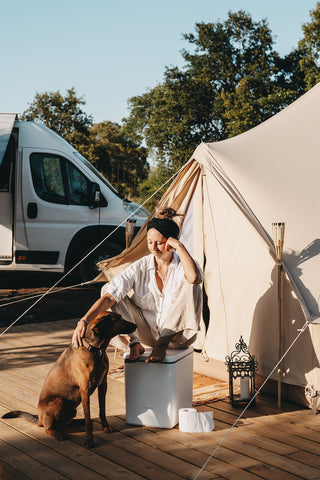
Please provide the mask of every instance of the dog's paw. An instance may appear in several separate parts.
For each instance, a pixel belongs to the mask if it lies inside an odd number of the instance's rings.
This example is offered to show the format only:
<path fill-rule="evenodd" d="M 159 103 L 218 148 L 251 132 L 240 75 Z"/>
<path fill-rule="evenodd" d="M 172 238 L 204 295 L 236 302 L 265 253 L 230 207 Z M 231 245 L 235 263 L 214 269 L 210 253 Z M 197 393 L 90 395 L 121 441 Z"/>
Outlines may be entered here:
<path fill-rule="evenodd" d="M 115 430 L 112 426 L 108 425 L 107 425 L 103 427 L 103 431 L 106 433 L 111 433 L 115 432 Z"/>
<path fill-rule="evenodd" d="M 50 429 L 46 429 L 48 430 L 45 430 L 48 435 L 53 436 L 56 440 L 61 441 L 65 440 L 66 439 L 65 435 L 61 432 L 56 430 Z"/>

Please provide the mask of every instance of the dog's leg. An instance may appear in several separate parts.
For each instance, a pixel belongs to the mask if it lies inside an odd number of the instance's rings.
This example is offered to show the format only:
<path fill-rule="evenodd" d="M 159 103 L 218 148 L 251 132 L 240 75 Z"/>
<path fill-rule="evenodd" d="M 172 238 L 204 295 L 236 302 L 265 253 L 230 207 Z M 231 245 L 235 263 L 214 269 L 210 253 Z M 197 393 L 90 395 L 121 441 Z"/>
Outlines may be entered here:
<path fill-rule="evenodd" d="M 92 428 L 92 424 L 90 414 L 90 400 L 89 393 L 87 388 L 80 390 L 81 395 L 81 399 L 84 413 L 86 430 L 86 440 L 85 445 L 87 448 L 91 448 L 94 446 Z"/>
<path fill-rule="evenodd" d="M 63 434 L 57 425 L 56 418 L 60 416 L 60 413 L 63 407 L 63 400 L 60 398 L 56 398 L 48 404 L 47 402 L 40 401 L 38 406 L 39 420 L 39 426 L 43 426 L 47 434 L 54 437 L 58 440 L 64 440 L 65 438 Z"/>
<path fill-rule="evenodd" d="M 99 410 L 99 415 L 103 430 L 107 433 L 110 432 L 114 432 L 114 429 L 108 423 L 106 417 L 105 409 L 106 399 L 107 386 L 106 373 L 102 381 L 98 387 Z"/>

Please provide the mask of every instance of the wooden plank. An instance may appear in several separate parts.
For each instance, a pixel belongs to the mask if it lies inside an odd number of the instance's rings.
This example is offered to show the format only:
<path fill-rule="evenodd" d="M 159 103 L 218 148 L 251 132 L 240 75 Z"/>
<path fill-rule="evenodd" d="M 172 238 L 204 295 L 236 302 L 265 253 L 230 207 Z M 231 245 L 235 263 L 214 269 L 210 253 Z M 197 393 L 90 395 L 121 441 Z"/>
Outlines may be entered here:
<path fill-rule="evenodd" d="M 261 441 L 258 443 L 259 447 L 252 444 L 252 438 L 250 434 L 247 435 L 247 442 L 242 433 L 248 429 L 252 428 L 252 423 L 251 425 L 235 429 L 231 433 L 224 441 L 223 445 L 234 450 L 234 451 L 241 452 L 246 455 L 252 456 L 257 459 L 261 460 L 264 464 L 268 464 L 272 466 L 286 471 L 298 476 L 302 474 L 307 475 L 302 478 L 317 478 L 318 473 L 312 467 L 312 462 L 310 467 L 304 467 L 300 461 L 297 463 L 292 463 L 284 458 L 283 458 L 277 454 L 273 454 L 270 452 L 263 452 Z M 301 430 L 295 425 L 291 424 L 289 427 L 285 424 L 285 429 L 286 433 L 290 433 L 290 437 L 295 433 L 298 434 L 297 438 L 299 442 L 298 436 L 301 435 Z M 268 421 L 276 419 L 275 426 L 279 427 L 278 416 L 269 416 L 264 418 L 264 420 Z M 257 423 L 261 423 L 260 430 L 263 431 L 264 429 L 263 421 L 257 415 L 256 419 Z M 291 459 L 295 458 L 295 452 L 289 455 Z M 223 438 L 220 431 L 221 440 Z M 300 437 L 300 449 L 301 447 L 301 439 Z M 290 419 L 290 411 L 288 415 Z M 274 428 L 273 433 L 274 435 L 275 429 Z"/>
<path fill-rule="evenodd" d="M 303 475 L 303 478 L 310 479 L 318 478 L 319 474 L 318 470 L 311 466 L 307 466 L 297 461 L 266 450 L 258 446 L 246 442 L 242 440 L 233 439 L 231 435 L 227 438 L 226 438 L 223 444 L 224 447 L 235 452 L 240 453 L 249 458 L 254 459 L 264 464 L 267 464 L 280 470 L 282 470 L 298 477 Z M 180 441 L 177 437 L 176 429 L 171 431 L 165 430 L 160 433 L 173 439 L 177 442 Z M 201 433 L 201 438 L 208 440 L 213 443 L 216 443 L 216 436 L 211 432 L 209 433 Z M 220 447 L 213 458 L 217 458 Z M 223 435 L 220 431 L 219 438 Z M 236 429 L 232 433 L 236 434 Z M 225 474 L 221 472 L 221 476 Z M 214 447 L 210 450 L 213 451 Z"/>
<path fill-rule="evenodd" d="M 33 450 L 41 451 L 43 457 L 36 456 L 36 459 L 44 463 L 52 469 L 56 468 L 54 463 L 59 463 L 59 468 L 69 479 L 88 478 L 97 480 L 102 478 L 106 478 L 112 480 L 126 480 L 129 478 L 133 480 L 140 480 L 144 477 L 137 475 L 131 470 L 126 469 L 113 462 L 112 459 L 100 457 L 94 450 L 89 450 L 84 447 L 85 433 L 77 445 L 68 440 L 60 442 L 45 434 L 44 430 L 21 419 L 11 419 L 6 421 L 6 427 L 14 433 L 10 436 L 3 426 L 4 420 L 0 421 L 0 427 L 1 437 L 5 442 L 14 446 L 18 443 L 20 448 L 23 448 L 24 452 L 34 457 Z"/>
<path fill-rule="evenodd" d="M 255 436 L 257 434 L 262 438 L 266 438 L 274 440 L 279 442 L 284 445 L 291 446 L 299 450 L 303 449 L 304 450 L 312 452 L 315 454 L 320 455 L 320 447 L 319 443 L 309 440 L 305 438 L 302 440 L 300 436 L 296 435 L 292 432 L 289 433 L 287 430 L 277 429 L 269 426 L 253 424 L 245 428 L 248 430 L 248 437 L 251 438 L 252 432 Z M 283 452 L 282 448 L 279 453 Z"/>
<path fill-rule="evenodd" d="M 50 336 L 63 333 L 65 335 L 75 328 L 77 319 L 69 319 L 67 320 L 58 320 L 51 322 L 47 322 L 27 324 L 21 324 L 17 323 L 11 327 L 11 325 L 9 329 L 6 333 L 6 335 L 11 334 L 19 334 L 28 333 L 28 332 L 32 335 L 40 333 Z M 6 327 L 0 329 L 0 333 L 5 330 Z"/>
<path fill-rule="evenodd" d="M 5 408 L 6 411 L 17 410 L 21 410 L 26 411 L 30 413 L 35 414 L 37 413 L 37 406 L 34 402 L 30 403 L 29 404 L 26 398 L 22 398 L 20 399 L 14 396 L 10 395 L 7 391 L 3 390 L 1 391 L 0 392 L 0 404 L 1 408 Z"/>
<path fill-rule="evenodd" d="M 248 466 L 246 469 L 252 473 L 259 475 L 263 478 L 270 479 L 274 479 L 278 478 L 282 480 L 285 474 L 285 479 L 297 480 L 302 477 L 290 473 L 286 471 L 286 472 L 274 465 L 267 464 L 264 458 L 256 456 L 252 451 L 251 446 L 255 449 L 255 444 L 260 446 L 259 448 L 276 452 L 276 443 L 280 445 L 278 452 L 280 451 L 282 456 L 293 450 L 292 447 L 287 447 L 279 442 L 271 442 L 271 450 L 269 442 L 265 443 L 263 437 L 255 435 L 256 443 L 251 433 L 246 431 L 249 427 L 243 427 L 233 430 L 228 438 L 223 443 L 215 454 L 214 458 L 219 455 L 219 450 L 225 448 L 238 455 L 240 450 L 244 456 L 259 460 L 259 465 Z M 220 431 L 222 432 L 215 432 L 215 439 L 217 442 L 222 441 L 227 432 Z M 214 445 L 211 451 L 214 452 Z M 295 448 L 294 451 L 298 451 Z"/>
<path fill-rule="evenodd" d="M 290 455 L 290 458 L 293 458 L 304 464 L 308 465 L 312 465 L 320 470 L 320 459 L 319 455 L 316 455 L 312 453 L 304 451 L 299 451 Z"/>
<path fill-rule="evenodd" d="M 199 469 L 188 462 L 174 456 L 170 450 L 165 452 L 157 445 L 156 435 L 153 435 L 153 438 L 148 441 L 142 440 L 138 437 L 130 435 L 126 435 L 127 431 L 123 431 L 117 435 L 110 435 L 110 442 L 116 446 L 150 461 L 156 465 L 163 466 L 173 472 L 185 479 L 193 480 Z M 204 480 L 218 477 L 204 470 L 204 471 L 201 477 Z"/>
<path fill-rule="evenodd" d="M 44 477 L 47 480 L 65 480 L 67 477 L 56 471 L 55 471 L 40 463 L 36 460 L 25 453 L 20 449 L 16 448 L 0 439 L 0 457 L 2 461 L 7 463 L 11 468 L 16 470 L 20 473 L 24 475 L 26 480 L 43 480 Z"/>
<path fill-rule="evenodd" d="M 147 470 L 151 474 L 146 478 L 159 478 L 175 480 L 185 478 L 192 478 L 189 474 L 194 472 L 188 463 L 185 464 L 185 468 L 182 475 L 174 475 L 170 470 L 175 462 L 173 458 L 169 455 L 159 460 L 157 457 L 157 452 L 151 447 L 147 450 L 145 445 L 140 444 L 135 447 L 132 441 L 132 446 L 130 447 L 126 438 L 124 436 L 118 445 L 112 434 L 107 435 L 100 431 L 98 432 L 95 431 L 94 436 L 96 443 L 98 438 L 100 438 L 100 442 L 94 450 L 96 452 L 98 447 L 100 455 L 103 453 L 114 460 L 116 458 L 123 463 L 124 451 L 126 458 L 125 463 L 129 465 L 135 455 L 135 461 L 133 464 L 137 462 L 137 456 L 141 456 L 141 459 L 146 459 L 150 461 L 145 465 L 142 464 L 141 460 L 139 460 L 139 469 L 144 471 L 145 475 Z M 20 419 L 11 420 L 11 422 L 19 425 L 24 431 L 28 430 L 29 434 L 33 436 L 43 429 L 39 429 L 32 425 L 26 426 L 26 422 Z M 82 431 L 81 437 L 76 439 L 79 445 L 84 442 L 85 433 Z M 110 441 L 106 450 L 105 440 L 108 436 Z M 134 453 L 133 457 L 128 459 L 128 453 L 130 450 Z M 210 473 L 210 476 L 206 475 L 202 478 L 217 478 Z M 113 450 L 111 451 L 110 443 L 115 445 L 116 448 L 112 447 Z M 50 439 L 51 442 L 58 443 L 54 439 Z M 72 434 L 68 436 L 72 439 Z M 122 442 L 124 439 L 125 445 Z"/>
<path fill-rule="evenodd" d="M 21 358 L 31 358 L 36 357 L 39 361 L 52 362 L 56 360 L 64 349 L 70 344 L 68 343 L 60 344 L 56 344 L 52 342 L 40 342 L 34 345 L 21 340 L 21 337 L 14 337 L 9 338 L 5 336 L 1 337 L 0 346 L 0 352 L 2 357 L 7 353 L 13 353 Z"/>
<path fill-rule="evenodd" d="M 254 423 L 250 419 L 249 423 L 244 422 L 240 422 L 236 424 L 236 428 L 233 429 L 232 435 L 238 439 L 238 440 L 246 442 L 254 445 L 258 445 L 263 448 L 270 451 L 283 455 L 291 454 L 299 450 L 297 448 L 291 445 L 287 445 L 286 442 L 274 440 L 274 434 L 269 437 L 261 436 L 260 431 L 255 430 L 253 429 Z M 225 412 L 218 413 L 217 409 L 214 409 L 214 420 L 217 424 L 216 418 L 220 416 L 223 420 Z M 198 411 L 209 411 L 212 409 L 209 407 L 203 406 L 198 408 Z M 221 440 L 231 427 L 231 424 L 229 428 L 222 435 L 216 434 L 217 438 Z M 219 431 L 215 428 L 215 432 Z"/>
<path fill-rule="evenodd" d="M 120 446 L 115 446 L 110 439 L 112 438 L 113 434 L 108 435 L 108 443 L 104 442 L 97 442 L 96 439 L 97 435 L 100 439 L 99 431 L 94 433 L 95 443 L 94 452 L 106 458 L 112 458 L 112 461 L 148 479 L 153 480 L 155 479 L 160 480 L 181 480 L 183 477 L 167 469 L 165 465 L 160 466 L 139 456 L 139 449 L 133 454 L 127 450 L 125 450 Z M 76 441 L 76 437 L 74 437 L 72 441 Z"/>
<path fill-rule="evenodd" d="M 9 465 L 0 460 L 0 479 L 3 480 L 26 480 L 26 478 L 25 474 L 22 474 L 15 469 L 13 468 Z"/>
<path fill-rule="evenodd" d="M 225 440 L 223 444 L 226 448 L 242 454 L 260 461 L 261 463 L 266 464 L 305 479 L 319 479 L 319 471 L 315 468 L 302 463 L 286 456 L 282 456 L 264 449 L 259 446 L 248 443 L 243 441 L 239 441 L 231 435 L 234 433 L 236 437 L 236 432 L 234 431 Z"/>
<path fill-rule="evenodd" d="M 1 385 L 7 384 L 12 386 L 12 388 L 19 388 L 39 395 L 41 389 L 42 383 L 36 382 L 32 379 L 10 372 L 10 376 L 7 375 L 0 371 L 0 379 Z"/>
<path fill-rule="evenodd" d="M 320 454 L 319 443 L 305 438 L 301 442 L 301 436 L 294 434 L 290 429 L 290 422 L 284 422 L 284 426 L 278 426 L 277 417 L 274 417 L 274 423 L 269 426 L 262 421 L 259 422 L 259 417 L 262 415 L 258 415 L 252 424 L 246 426 L 246 430 L 250 431 L 250 434 L 247 435 L 250 439 L 251 433 L 259 435 L 262 437 L 271 439 L 276 440 L 284 444 L 288 445 L 301 449 L 302 445 L 304 449 L 315 453 L 316 454 Z M 303 415 L 309 415 L 310 411 L 303 409 L 302 412 Z M 220 402 L 215 406 L 221 408 L 222 403 Z M 215 415 L 215 409 L 214 411 L 214 417 Z"/>
<path fill-rule="evenodd" d="M 166 435 L 166 429 L 163 436 L 159 430 L 159 432 L 149 429 L 145 430 L 128 428 L 127 430 L 121 431 L 124 433 L 146 443 L 154 444 L 155 442 L 154 438 L 156 432 L 157 442 L 160 448 L 168 450 L 168 443 L 170 443 L 170 448 L 176 449 L 173 443 L 179 444 L 198 451 L 204 453 L 209 456 L 212 452 L 213 449 L 211 444 L 201 438 L 194 437 L 187 434 L 176 429 L 173 429 L 170 434 Z M 217 458 L 238 468 L 245 469 L 250 466 L 255 465 L 259 462 L 245 456 L 230 451 L 222 447 L 217 456 Z"/>
<path fill-rule="evenodd" d="M 201 449 L 199 445 L 195 448 L 196 440 L 190 435 L 175 429 L 168 430 L 164 429 L 155 429 L 150 427 L 140 428 L 135 428 L 129 427 L 126 429 L 122 429 L 121 432 L 129 436 L 133 436 L 137 439 L 141 438 L 143 441 L 147 442 L 145 435 L 146 430 L 153 437 L 150 441 L 163 451 L 175 456 L 196 466 L 200 469 L 208 459 L 208 455 L 211 450 L 206 442 L 202 442 Z M 241 469 L 234 466 L 230 463 L 227 463 L 227 460 L 233 463 L 242 462 L 242 466 L 257 464 L 257 462 L 250 459 L 247 460 L 243 457 L 238 457 L 233 452 L 221 452 L 221 458 L 216 458 L 214 464 L 209 465 L 205 470 L 220 476 L 232 479 L 257 479 L 257 477 L 248 473 Z M 120 421 L 125 421 L 121 417 Z"/>
<path fill-rule="evenodd" d="M 301 480 L 302 477 L 290 474 L 289 472 L 284 472 L 284 471 L 267 464 L 260 464 L 260 465 L 252 467 L 248 469 L 251 473 L 255 474 L 266 480 Z"/>
<path fill-rule="evenodd" d="M 0 370 L 0 382 L 7 382 L 32 390 L 32 391 L 40 393 L 41 388 L 42 386 L 43 380 L 33 374 L 29 375 L 25 375 L 12 370 L 11 370 L 9 375 Z"/>
<path fill-rule="evenodd" d="M 307 428 L 303 424 L 298 425 L 290 422 L 290 417 L 286 417 L 283 413 L 282 415 L 263 417 L 257 417 L 256 422 L 279 430 L 285 432 L 289 434 L 293 434 L 304 439 L 311 440 L 318 443 L 320 442 L 320 437 L 318 432 L 312 430 Z"/>
<path fill-rule="evenodd" d="M 110 375 L 108 379 L 107 406 L 108 421 L 119 431 L 108 436 L 102 430 L 98 419 L 94 421 L 94 436 L 98 446 L 90 451 L 83 448 L 85 437 L 84 427 L 72 427 L 68 433 L 68 441 L 58 442 L 46 435 L 44 431 L 21 419 L 8 420 L 5 426 L 38 443 L 48 452 L 57 452 L 75 464 L 79 463 L 85 468 L 104 478 L 108 469 L 101 466 L 103 462 L 111 462 L 113 473 L 112 480 L 120 478 L 153 478 L 192 479 L 200 469 L 242 411 L 242 408 L 233 408 L 228 401 L 220 400 L 197 409 L 212 409 L 216 427 L 214 431 L 207 434 L 186 434 L 176 429 L 167 430 L 128 426 L 125 421 L 124 379 Z M 258 395 L 256 408 L 249 408 L 198 478 L 237 479 L 295 480 L 318 478 L 320 451 L 320 417 L 314 417 L 311 411 L 296 405 L 286 404 L 279 410 L 274 399 L 270 400 Z M 9 409 L 20 409 L 35 413 L 39 395 L 44 377 L 64 346 L 69 343 L 75 324 L 73 320 L 15 327 L 9 331 L 6 340 L 0 343 L 0 357 L 2 361 L 0 403 Z M 207 382 L 204 376 L 194 375 L 194 384 L 199 394 L 201 388 L 205 392 L 215 391 L 216 385 L 213 378 Z M 111 347 L 109 353 L 110 369 L 123 365 L 123 356 L 115 358 Z M 92 418 L 98 418 L 98 406 L 97 393 L 90 398 Z M 16 448 L 16 445 L 8 443 L 9 447 Z M 78 416 L 83 416 L 81 406 Z M 2 407 L 0 413 L 8 410 Z M 14 466 L 9 466 L 15 473 Z"/>
<path fill-rule="evenodd" d="M 69 345 L 71 341 L 73 330 L 63 331 L 57 330 L 53 330 L 52 325 L 49 330 L 38 329 L 33 328 L 33 330 L 27 331 L 23 331 L 20 329 L 19 331 L 15 332 L 10 331 L 0 336 L 1 341 L 6 340 L 8 343 L 19 342 L 20 345 L 36 346 L 42 343 L 47 344 L 53 344 L 57 346 L 65 345 Z"/>
<path fill-rule="evenodd" d="M 30 371 L 36 375 L 44 376 L 48 371 L 51 365 L 51 363 L 47 361 L 43 361 L 40 363 L 35 361 L 31 364 L 24 361 L 23 359 L 23 355 L 19 354 L 19 355 L 15 354 L 5 353 L 4 357 L 0 352 L 0 371 L 10 372 L 12 370 L 21 369 L 23 365 L 25 369 L 30 369 Z"/>
<path fill-rule="evenodd" d="M 2 390 L 7 394 L 5 395 L 10 395 L 13 399 L 17 399 L 27 403 L 28 404 L 33 406 L 37 406 L 38 402 L 39 394 L 34 392 L 30 389 L 26 389 L 17 384 L 14 384 L 8 381 L 2 380 L 1 382 Z M 11 409 L 16 409 L 14 404 L 8 407 Z M 0 394 L 1 397 L 1 391 Z"/>

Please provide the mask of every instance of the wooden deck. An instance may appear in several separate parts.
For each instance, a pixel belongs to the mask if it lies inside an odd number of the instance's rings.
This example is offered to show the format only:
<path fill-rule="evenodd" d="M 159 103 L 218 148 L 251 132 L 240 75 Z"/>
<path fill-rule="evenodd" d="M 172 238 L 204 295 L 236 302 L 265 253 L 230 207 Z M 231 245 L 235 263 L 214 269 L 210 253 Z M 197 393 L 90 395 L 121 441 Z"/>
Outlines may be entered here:
<path fill-rule="evenodd" d="M 100 430 L 96 393 L 92 397 L 91 410 L 94 421 L 94 431 L 95 447 L 91 450 L 84 448 L 85 435 L 83 427 L 74 426 L 68 430 L 67 441 L 59 442 L 45 434 L 44 430 L 21 419 L 0 420 L 0 480 L 24 479 L 43 480 L 81 479 L 94 480 L 108 479 L 113 480 L 170 480 L 193 479 L 198 475 L 199 480 L 212 479 L 252 480 L 264 479 L 277 480 L 320 479 L 320 416 L 313 415 L 312 411 L 296 405 L 285 404 L 279 411 L 274 400 L 259 395 L 256 408 L 250 408 L 225 440 L 199 475 L 200 470 L 241 412 L 240 408 L 232 408 L 226 397 L 225 385 L 210 378 L 194 375 L 194 393 L 196 399 L 207 399 L 207 403 L 196 408 L 200 410 L 213 410 L 215 429 L 211 433 L 189 434 L 181 432 L 178 427 L 169 430 L 145 427 L 135 427 L 125 424 L 124 382 L 121 370 L 122 357 L 115 358 L 110 348 L 111 373 L 108 380 L 107 409 L 110 423 L 117 431 L 107 435 Z M 70 320 L 39 324 L 16 326 L 0 338 L 0 416 L 13 408 L 35 413 L 39 394 L 43 380 L 51 364 L 69 343 L 75 322 Z M 81 406 L 78 415 L 82 416 Z"/>

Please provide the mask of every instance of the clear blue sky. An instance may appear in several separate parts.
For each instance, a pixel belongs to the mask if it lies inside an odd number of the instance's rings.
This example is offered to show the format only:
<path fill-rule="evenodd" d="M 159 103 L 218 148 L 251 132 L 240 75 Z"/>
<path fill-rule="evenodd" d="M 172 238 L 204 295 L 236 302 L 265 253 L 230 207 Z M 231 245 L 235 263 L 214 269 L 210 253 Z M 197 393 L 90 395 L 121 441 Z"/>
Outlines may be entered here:
<path fill-rule="evenodd" d="M 309 12 L 316 7 L 316 0 L 86 0 L 0 0 L 0 36 L 2 48 L 0 86 L 0 111 L 22 113 L 32 101 L 36 92 L 60 90 L 63 95 L 68 88 L 75 87 L 78 96 L 83 96 L 86 102 L 84 109 L 87 114 L 92 114 L 95 122 L 106 120 L 118 122 L 127 114 L 127 99 L 142 94 L 163 80 L 165 66 L 183 66 L 181 50 L 188 47 L 181 34 L 194 32 L 195 23 L 222 21 L 226 19 L 228 12 L 242 9 L 251 14 L 254 20 L 266 18 L 276 41 L 275 48 L 282 55 L 290 52 L 302 36 L 302 24 L 310 21 Z"/>

